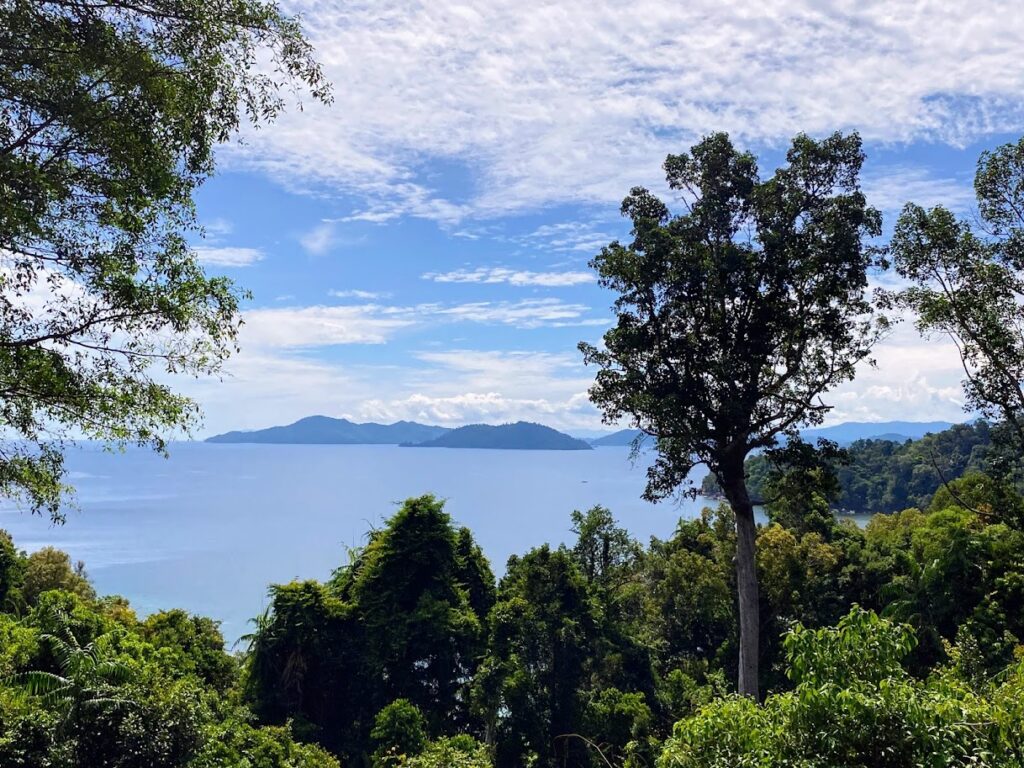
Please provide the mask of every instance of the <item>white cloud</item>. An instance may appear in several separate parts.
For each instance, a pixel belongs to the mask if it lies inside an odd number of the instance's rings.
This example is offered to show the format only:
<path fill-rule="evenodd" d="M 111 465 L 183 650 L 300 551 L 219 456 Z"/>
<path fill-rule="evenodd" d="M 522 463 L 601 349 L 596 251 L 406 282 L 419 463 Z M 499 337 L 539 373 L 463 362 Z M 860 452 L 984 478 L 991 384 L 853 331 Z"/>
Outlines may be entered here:
<path fill-rule="evenodd" d="M 243 315 L 244 322 L 240 340 L 243 347 L 250 345 L 259 349 L 276 348 L 312 348 L 341 345 L 385 343 L 399 331 L 408 327 L 449 322 L 472 322 L 496 325 L 506 325 L 522 329 L 606 325 L 607 319 L 587 317 L 591 309 L 584 304 L 566 303 L 556 298 L 515 301 L 479 302 L 456 304 L 431 303 L 406 306 L 389 306 L 373 303 L 330 306 L 280 307 L 248 310 Z"/>
<path fill-rule="evenodd" d="M 352 344 L 380 344 L 386 342 L 396 331 L 414 324 L 413 318 L 382 314 L 377 306 L 315 306 L 296 308 L 252 309 L 244 313 L 244 324 L 241 331 L 241 343 L 258 349 L 275 348 L 306 348 Z"/>
<path fill-rule="evenodd" d="M 301 246 L 308 252 L 314 255 L 322 255 L 330 250 L 335 245 L 335 226 L 333 222 L 322 222 L 311 230 L 302 235 L 299 239 Z"/>
<path fill-rule="evenodd" d="M 1010 13 L 1001 1 L 893 3 L 888 0 L 694 0 L 685 4 L 646 0 L 625 4 L 568 0 L 554 4 L 530 0 L 490 0 L 470 5 L 455 1 L 363 0 L 341 4 L 310 0 L 293 0 L 288 9 L 300 12 L 329 78 L 337 85 L 332 108 L 315 105 L 285 115 L 271 130 L 249 133 L 247 145 L 228 149 L 231 160 L 261 168 L 292 187 L 351 194 L 364 201 L 353 217 L 378 222 L 406 213 L 448 223 L 568 202 L 605 204 L 619 200 L 634 183 L 660 184 L 662 159 L 708 131 L 727 129 L 742 143 L 777 148 L 799 130 L 819 134 L 836 129 L 858 129 L 868 140 L 887 144 L 926 140 L 962 146 L 983 135 L 1019 131 L 1024 125 L 1024 69 L 1018 63 L 1024 40 L 1024 14 Z M 474 184 L 461 198 L 435 189 L 428 169 L 433 158 L 466 166 Z"/>
<path fill-rule="evenodd" d="M 373 399 L 363 403 L 359 411 L 363 419 L 388 422 L 403 419 L 443 425 L 462 425 L 470 423 L 507 423 L 521 420 L 539 422 L 558 428 L 594 427 L 596 412 L 583 393 L 563 401 L 555 401 L 544 398 L 530 399 L 507 397 L 497 392 L 474 392 L 442 397 L 414 394 L 403 399 L 389 400 Z"/>
<path fill-rule="evenodd" d="M 570 221 L 542 225 L 533 231 L 516 239 L 530 248 L 541 248 L 546 251 L 563 252 L 574 252 L 589 255 L 595 254 L 621 234 L 609 234 L 609 223 L 594 221 Z M 620 219 L 619 226 L 613 229 L 624 230 Z"/>
<path fill-rule="evenodd" d="M 221 217 L 217 217 L 207 221 L 202 225 L 208 238 L 215 240 L 232 233 L 234 228 L 232 222 Z"/>
<path fill-rule="evenodd" d="M 490 268 L 463 269 L 442 273 L 430 272 L 423 275 L 424 279 L 442 283 L 476 283 L 495 284 L 506 283 L 517 286 L 564 287 L 596 282 L 596 277 L 592 272 L 579 271 L 539 272 L 498 267 Z"/>
<path fill-rule="evenodd" d="M 447 306 L 437 305 L 421 305 L 420 312 L 459 321 L 468 321 L 492 324 L 503 324 L 525 329 L 544 327 L 593 326 L 608 325 L 608 319 L 584 317 L 591 311 L 587 305 L 573 303 L 566 303 L 557 298 L 544 299 L 530 299 L 513 302 L 474 302 Z"/>
<path fill-rule="evenodd" d="M 223 247 L 197 246 L 194 250 L 200 263 L 213 266 L 226 267 L 245 267 L 250 266 L 264 258 L 263 252 L 257 248 L 239 247 Z"/>
<path fill-rule="evenodd" d="M 391 294 L 387 292 L 377 292 L 354 289 L 346 290 L 335 290 L 333 289 L 328 291 L 328 295 L 335 298 L 349 299 L 374 300 L 384 298 L 388 298 Z"/>
<path fill-rule="evenodd" d="M 404 387 L 409 393 L 395 392 L 388 396 L 375 397 L 360 404 L 352 413 L 360 418 L 375 420 L 411 419 L 451 425 L 479 422 L 497 423 L 520 420 L 538 421 L 560 428 L 592 428 L 600 422 L 599 415 L 585 395 L 591 380 L 578 355 L 528 351 L 449 350 L 441 352 L 422 352 L 416 356 L 428 368 L 406 373 Z"/>
<path fill-rule="evenodd" d="M 181 387 L 202 400 L 209 415 L 207 432 L 281 424 L 315 412 L 383 422 L 406 419 L 453 425 L 476 422 L 538 421 L 563 429 L 602 429 L 599 412 L 589 403 L 586 393 L 595 372 L 583 366 L 576 352 L 556 353 L 532 350 L 423 349 L 407 356 L 391 357 L 385 367 L 314 358 L 316 345 L 385 342 L 412 325 L 446 320 L 439 306 L 390 307 L 366 305 L 357 307 L 286 308 L 248 312 L 243 330 L 243 352 L 229 361 L 225 383 L 184 381 Z M 960 364 L 953 346 L 944 339 L 922 340 L 910 324 L 903 324 L 876 349 L 877 368 L 862 366 L 855 381 L 823 396 L 834 407 L 827 422 L 903 420 L 963 420 Z"/>
<path fill-rule="evenodd" d="M 963 372 L 955 346 L 946 338 L 941 336 L 930 339 L 921 338 L 910 322 L 897 325 L 893 334 L 877 346 L 873 355 L 877 366 L 861 365 L 855 380 L 841 386 L 823 398 L 825 402 L 835 406 L 827 422 L 906 420 L 930 421 L 937 420 L 960 421 L 968 418 L 963 409 L 963 393 L 961 383 Z"/>
<path fill-rule="evenodd" d="M 891 215 L 899 212 L 907 202 L 913 202 L 927 208 L 940 204 L 955 211 L 962 213 L 972 208 L 976 200 L 972 180 L 948 177 L 936 177 L 923 168 L 896 166 L 872 170 L 863 181 L 864 191 L 870 204 L 887 214 L 886 220 L 891 221 Z"/>
<path fill-rule="evenodd" d="M 223 380 L 181 379 L 176 385 L 203 403 L 208 417 L 202 434 L 283 424 L 314 413 L 348 417 L 356 420 L 389 422 L 402 419 L 453 425 L 477 422 L 539 421 L 561 429 L 598 427 L 599 416 L 584 394 L 590 380 L 579 364 L 578 356 L 526 351 L 515 352 L 459 350 L 420 353 L 414 356 L 422 365 L 385 366 L 361 366 L 316 360 L 298 352 L 276 349 L 260 349 L 248 344 L 239 355 L 229 360 Z"/>
<path fill-rule="evenodd" d="M 421 390 L 429 389 L 433 393 L 445 392 L 452 388 L 463 391 L 506 391 L 511 389 L 523 396 L 539 399 L 545 396 L 567 397 L 587 388 L 592 383 L 578 353 L 565 354 L 531 351 L 486 351 L 458 349 L 454 350 L 422 352 L 416 355 L 417 359 L 431 366 L 426 373 L 413 378 L 410 384 Z"/>
<path fill-rule="evenodd" d="M 318 413 L 342 415 L 339 409 L 349 399 L 356 401 L 376 396 L 380 391 L 356 371 L 349 371 L 344 367 L 274 350 L 259 350 L 250 345 L 228 361 L 223 377 L 219 379 L 179 378 L 174 385 L 203 404 L 205 419 L 202 436 L 237 429 L 253 429 L 289 423 L 305 416 Z"/>

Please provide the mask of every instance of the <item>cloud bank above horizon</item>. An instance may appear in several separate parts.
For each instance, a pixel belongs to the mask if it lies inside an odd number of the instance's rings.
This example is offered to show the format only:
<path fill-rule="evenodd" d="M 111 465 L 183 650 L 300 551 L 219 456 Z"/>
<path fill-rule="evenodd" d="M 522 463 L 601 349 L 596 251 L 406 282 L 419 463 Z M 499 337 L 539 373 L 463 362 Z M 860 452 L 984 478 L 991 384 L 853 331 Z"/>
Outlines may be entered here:
<path fill-rule="evenodd" d="M 795 1 L 666 4 L 644 0 L 630 5 L 575 2 L 330 2 L 287 2 L 286 10 L 299 13 L 336 92 L 331 107 L 309 104 L 220 152 L 223 174 L 204 189 L 199 209 L 214 235 L 201 255 L 209 267 L 233 275 L 255 292 L 242 335 L 243 352 L 229 364 L 227 380 L 186 385 L 206 407 L 208 431 L 271 425 L 316 412 L 377 420 L 407 418 L 446 424 L 526 418 L 576 430 L 601 427 L 584 394 L 591 377 L 574 350 L 578 340 L 596 341 L 610 321 L 611 296 L 597 285 L 586 263 L 603 245 L 626 234 L 617 204 L 635 184 L 665 192 L 660 167 L 666 153 L 683 151 L 708 131 L 723 130 L 760 155 L 765 173 L 784 161 L 785 146 L 794 134 L 858 130 L 866 142 L 865 192 L 889 221 L 907 200 L 970 212 L 972 169 L 979 152 L 1024 133 L 1024 15 L 1007 13 L 1003 3 Z M 923 340 L 906 324 L 877 350 L 878 365 L 833 394 L 833 420 L 962 419 L 959 360 L 943 339 Z"/>

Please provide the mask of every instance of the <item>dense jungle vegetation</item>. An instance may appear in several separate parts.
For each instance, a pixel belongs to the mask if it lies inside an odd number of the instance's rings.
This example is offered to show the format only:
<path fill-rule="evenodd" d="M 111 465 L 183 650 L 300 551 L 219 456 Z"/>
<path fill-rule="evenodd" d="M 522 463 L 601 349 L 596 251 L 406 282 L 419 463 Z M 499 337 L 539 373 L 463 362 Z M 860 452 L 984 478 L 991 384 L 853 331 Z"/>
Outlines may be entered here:
<path fill-rule="evenodd" d="M 1001 474 L 1004 468 L 1013 468 L 1015 464 L 992 441 L 992 427 L 983 419 L 913 440 L 899 442 L 888 440 L 857 440 L 844 449 L 831 448 L 831 454 L 826 457 L 838 482 L 838 493 L 833 503 L 839 511 L 854 513 L 894 512 L 913 506 L 925 508 L 943 484 L 970 472 L 982 472 L 991 467 Z M 771 497 L 772 457 L 759 453 L 746 461 L 746 474 L 750 493 L 757 501 Z M 703 480 L 701 492 L 710 498 L 721 497 L 721 490 L 714 475 L 709 474 Z"/>
<path fill-rule="evenodd" d="M 822 514 L 794 526 L 775 521 L 758 529 L 757 559 L 761 588 L 763 704 L 733 695 L 736 663 L 735 528 L 727 505 L 679 523 L 672 538 L 639 543 L 602 507 L 572 514 L 572 546 L 543 546 L 511 558 L 498 582 L 468 529 L 457 527 L 432 496 L 410 499 L 326 580 L 273 585 L 270 606 L 235 655 L 226 651 L 215 622 L 173 610 L 139 619 L 123 598 L 96 596 L 83 569 L 52 548 L 21 554 L 6 536 L 0 543 L 0 766 L 51 766 L 460 766 L 849 765 L 1020 765 L 1024 757 L 1024 531 L 1020 523 L 1021 497 L 980 475 L 969 475 L 942 490 L 924 507 L 874 517 L 864 530 Z M 769 507 L 774 519 L 793 520 L 790 500 Z"/>

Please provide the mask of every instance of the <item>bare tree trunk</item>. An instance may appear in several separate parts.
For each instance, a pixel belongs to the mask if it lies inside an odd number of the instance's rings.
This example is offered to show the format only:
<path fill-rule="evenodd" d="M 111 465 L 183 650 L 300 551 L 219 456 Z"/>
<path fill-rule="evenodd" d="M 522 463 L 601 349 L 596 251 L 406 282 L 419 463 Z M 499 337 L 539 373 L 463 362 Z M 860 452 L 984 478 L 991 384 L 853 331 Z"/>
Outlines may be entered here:
<path fill-rule="evenodd" d="M 752 504 L 747 490 L 742 460 L 737 471 L 735 467 L 723 468 L 720 483 L 735 515 L 737 536 L 736 568 L 740 631 L 740 644 L 738 686 L 739 693 L 759 700 L 758 666 L 759 662 L 759 600 L 756 561 L 756 528 Z"/>

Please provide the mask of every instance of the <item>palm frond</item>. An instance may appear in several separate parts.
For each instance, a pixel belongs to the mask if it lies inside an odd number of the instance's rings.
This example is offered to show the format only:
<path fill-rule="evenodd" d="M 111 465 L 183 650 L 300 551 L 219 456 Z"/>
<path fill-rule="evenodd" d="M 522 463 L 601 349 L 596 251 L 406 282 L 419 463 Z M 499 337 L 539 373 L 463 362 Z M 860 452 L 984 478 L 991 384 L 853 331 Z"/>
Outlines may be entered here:
<path fill-rule="evenodd" d="M 3 681 L 9 685 L 22 688 L 32 695 L 43 696 L 67 689 L 71 686 L 71 682 L 66 678 L 52 673 L 40 671 L 29 671 L 10 676 Z"/>

